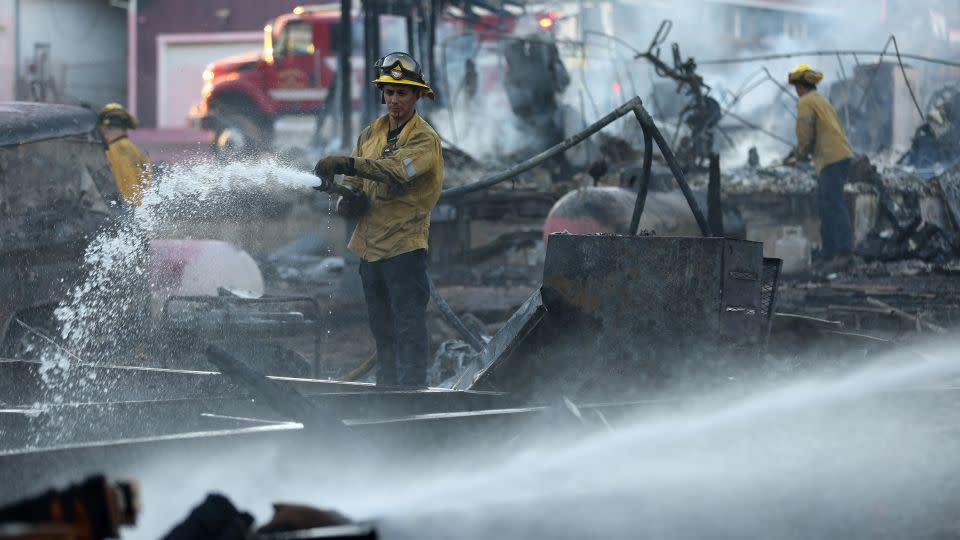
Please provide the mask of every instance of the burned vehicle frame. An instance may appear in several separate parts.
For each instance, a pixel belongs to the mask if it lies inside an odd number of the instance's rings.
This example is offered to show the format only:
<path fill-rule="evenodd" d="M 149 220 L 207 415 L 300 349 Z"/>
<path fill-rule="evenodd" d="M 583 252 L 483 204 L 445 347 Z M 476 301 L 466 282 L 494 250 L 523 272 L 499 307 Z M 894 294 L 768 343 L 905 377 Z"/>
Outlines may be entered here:
<path fill-rule="evenodd" d="M 0 104 L 0 267 L 0 352 L 5 357 L 21 355 L 30 340 L 37 337 L 29 328 L 50 328 L 54 309 L 83 275 L 83 258 L 87 246 L 101 228 L 117 221 L 122 211 L 121 199 L 104 150 L 104 143 L 96 129 L 97 115 L 89 109 L 72 106 L 14 102 Z"/>

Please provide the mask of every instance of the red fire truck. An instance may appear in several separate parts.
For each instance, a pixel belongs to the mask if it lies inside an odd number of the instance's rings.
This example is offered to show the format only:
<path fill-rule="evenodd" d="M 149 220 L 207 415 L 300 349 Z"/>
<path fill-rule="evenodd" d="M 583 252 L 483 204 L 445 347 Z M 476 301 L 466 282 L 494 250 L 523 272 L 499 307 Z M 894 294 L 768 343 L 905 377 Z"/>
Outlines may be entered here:
<path fill-rule="evenodd" d="M 317 114 L 323 106 L 324 100 L 333 89 L 337 65 L 340 13 L 335 7 L 309 7 L 305 6 L 273 19 L 264 28 L 263 50 L 224 58 L 208 65 L 204 71 L 200 102 L 191 109 L 191 119 L 202 128 L 212 132 L 214 141 L 254 147 L 267 145 L 272 141 L 274 121 L 281 115 Z M 354 54 L 352 58 L 354 88 L 360 88 L 362 57 Z M 403 40 L 405 33 L 402 18 L 388 21 L 399 24 L 399 32 L 394 32 L 397 28 L 385 28 L 384 37 L 389 41 L 396 34 Z M 354 51 L 363 46 L 359 20 L 354 16 Z"/>
<path fill-rule="evenodd" d="M 324 107 L 326 98 L 334 91 L 338 57 L 340 15 L 338 4 L 320 6 L 301 6 L 268 22 L 264 29 L 264 43 L 262 51 L 233 56 L 209 64 L 203 74 L 202 100 L 191 109 L 191 120 L 200 127 L 211 132 L 215 150 L 228 143 L 248 148 L 269 146 L 273 138 L 274 123 L 278 117 L 286 115 L 317 115 Z M 491 42 L 513 30 L 517 21 L 517 16 L 489 15 L 466 18 L 456 13 L 447 13 L 440 22 L 438 33 L 441 37 L 471 31 L 480 42 Z M 364 71 L 362 22 L 356 12 L 353 16 L 351 61 L 352 69 L 351 91 L 355 107 L 359 108 L 362 90 L 369 78 Z M 381 51 L 407 50 L 406 22 L 403 17 L 380 16 Z"/>

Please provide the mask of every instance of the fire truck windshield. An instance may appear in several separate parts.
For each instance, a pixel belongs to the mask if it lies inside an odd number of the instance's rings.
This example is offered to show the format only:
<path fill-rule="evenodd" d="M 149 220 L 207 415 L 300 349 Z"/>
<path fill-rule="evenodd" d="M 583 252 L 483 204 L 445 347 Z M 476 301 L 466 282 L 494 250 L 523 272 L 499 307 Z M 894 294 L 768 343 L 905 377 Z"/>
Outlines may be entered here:
<path fill-rule="evenodd" d="M 279 57 L 288 55 L 295 56 L 314 55 L 313 32 L 313 27 L 311 23 L 306 21 L 289 21 L 282 29 L 278 38 L 274 44 L 274 56 Z"/>

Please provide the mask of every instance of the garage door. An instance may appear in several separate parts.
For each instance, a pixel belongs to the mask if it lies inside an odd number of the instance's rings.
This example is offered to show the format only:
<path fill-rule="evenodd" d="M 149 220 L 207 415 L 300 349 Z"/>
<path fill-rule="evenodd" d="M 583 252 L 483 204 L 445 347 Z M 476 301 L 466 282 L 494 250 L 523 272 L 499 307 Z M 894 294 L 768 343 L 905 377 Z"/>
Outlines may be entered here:
<path fill-rule="evenodd" d="M 262 50 L 263 36 L 258 32 L 236 32 L 238 33 L 158 34 L 157 39 L 158 63 L 157 100 L 158 128 L 185 128 L 191 106 L 199 101 L 202 84 L 202 72 L 209 63 L 232 55 Z"/>

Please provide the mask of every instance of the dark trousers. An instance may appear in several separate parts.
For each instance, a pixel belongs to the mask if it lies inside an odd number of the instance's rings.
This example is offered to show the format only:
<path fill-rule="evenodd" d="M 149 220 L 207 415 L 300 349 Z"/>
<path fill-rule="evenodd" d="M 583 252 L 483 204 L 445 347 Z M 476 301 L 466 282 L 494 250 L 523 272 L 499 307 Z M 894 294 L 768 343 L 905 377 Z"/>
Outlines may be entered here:
<path fill-rule="evenodd" d="M 368 312 L 369 324 L 377 346 L 378 364 L 377 385 L 425 386 L 428 352 L 428 337 L 426 325 L 426 309 L 430 294 L 427 273 L 427 256 L 425 250 L 417 250 L 374 262 L 361 261 L 359 270 L 362 281 Z"/>
<path fill-rule="evenodd" d="M 846 255 L 851 253 L 851 227 L 849 214 L 845 201 L 843 189 L 848 176 L 851 160 L 847 159 L 827 165 L 821 171 L 818 179 L 817 198 L 820 220 L 820 227 L 822 247 L 822 257 L 826 259 L 840 255 Z"/>

